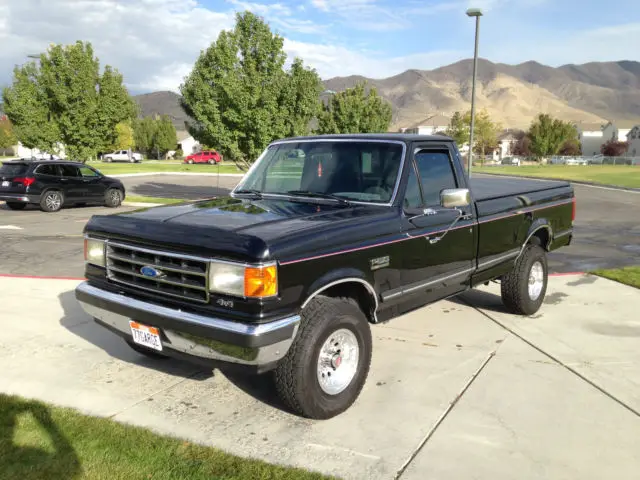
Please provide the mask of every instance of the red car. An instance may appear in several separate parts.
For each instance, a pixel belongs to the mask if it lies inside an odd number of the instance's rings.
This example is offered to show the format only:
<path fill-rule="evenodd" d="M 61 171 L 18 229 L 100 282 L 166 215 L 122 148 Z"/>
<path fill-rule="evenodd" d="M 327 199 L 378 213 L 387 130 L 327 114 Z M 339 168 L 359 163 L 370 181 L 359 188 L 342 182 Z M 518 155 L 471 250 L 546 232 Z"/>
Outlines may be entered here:
<path fill-rule="evenodd" d="M 184 160 L 184 163 L 190 163 L 188 164 L 199 163 L 205 163 L 214 164 L 222 162 L 222 155 L 215 151 L 202 151 L 187 156 Z"/>

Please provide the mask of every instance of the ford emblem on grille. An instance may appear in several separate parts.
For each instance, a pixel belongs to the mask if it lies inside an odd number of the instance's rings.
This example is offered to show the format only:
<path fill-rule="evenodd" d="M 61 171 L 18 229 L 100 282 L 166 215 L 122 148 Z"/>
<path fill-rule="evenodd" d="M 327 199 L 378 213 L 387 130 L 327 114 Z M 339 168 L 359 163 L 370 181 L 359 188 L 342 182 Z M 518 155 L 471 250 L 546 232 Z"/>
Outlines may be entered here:
<path fill-rule="evenodd" d="M 148 266 L 143 266 L 140 270 L 141 274 L 147 277 L 157 278 L 161 278 L 166 276 L 167 275 L 163 272 L 151 266 L 146 265 Z"/>

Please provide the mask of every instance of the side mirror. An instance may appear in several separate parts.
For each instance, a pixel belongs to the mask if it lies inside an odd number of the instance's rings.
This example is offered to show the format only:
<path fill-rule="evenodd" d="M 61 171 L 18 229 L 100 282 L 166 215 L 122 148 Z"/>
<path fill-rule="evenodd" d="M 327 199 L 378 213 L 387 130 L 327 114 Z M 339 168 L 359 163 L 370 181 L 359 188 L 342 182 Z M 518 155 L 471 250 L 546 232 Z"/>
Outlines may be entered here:
<path fill-rule="evenodd" d="M 471 199 L 470 190 L 465 188 L 460 188 L 458 189 L 445 189 L 441 191 L 440 196 L 440 203 L 442 207 L 447 208 L 455 208 L 467 206 L 471 203 Z"/>

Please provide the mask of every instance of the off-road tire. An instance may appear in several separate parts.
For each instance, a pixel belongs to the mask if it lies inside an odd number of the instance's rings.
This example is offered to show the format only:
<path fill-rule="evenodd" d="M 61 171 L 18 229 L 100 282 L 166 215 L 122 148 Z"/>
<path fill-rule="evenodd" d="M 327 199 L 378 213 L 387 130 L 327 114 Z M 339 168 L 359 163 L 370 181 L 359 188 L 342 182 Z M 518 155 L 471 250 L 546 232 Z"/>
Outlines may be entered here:
<path fill-rule="evenodd" d="M 6 202 L 7 207 L 12 210 L 23 210 L 25 209 L 27 205 L 26 203 L 16 202 Z"/>
<path fill-rule="evenodd" d="M 136 344 L 132 340 L 126 339 L 125 341 L 129 346 L 131 348 L 135 351 L 141 354 L 150 358 L 157 359 L 166 359 L 170 358 L 170 357 L 158 351 Z"/>
<path fill-rule="evenodd" d="M 44 193 L 41 198 L 40 205 L 41 210 L 48 213 L 56 212 L 60 210 L 64 204 L 64 195 L 61 191 L 55 190 L 49 190 Z M 58 197 L 59 201 L 57 206 L 53 206 L 46 200 L 54 196 Z"/>
<path fill-rule="evenodd" d="M 525 249 L 517 260 L 512 271 L 502 277 L 501 282 L 501 293 L 503 304 L 511 313 L 529 316 L 535 314 L 539 309 L 543 303 L 547 288 L 548 280 L 548 268 L 546 254 L 545 250 L 539 245 L 530 244 L 525 247 Z M 543 285 L 542 290 L 536 299 L 532 300 L 530 296 L 528 287 L 530 274 L 532 267 L 537 262 L 541 263 L 543 271 Z"/>
<path fill-rule="evenodd" d="M 119 189 L 115 188 L 109 188 L 105 193 L 105 206 L 111 208 L 115 208 L 119 207 L 122 203 L 122 197 L 123 197 L 122 193 Z M 118 195 L 116 200 L 115 196 L 116 191 Z"/>
<path fill-rule="evenodd" d="M 304 417 L 315 419 L 328 419 L 340 414 L 350 407 L 358 397 L 368 376 L 372 353 L 372 338 L 368 320 L 354 299 L 348 298 L 339 298 L 319 296 L 311 300 L 302 313 L 301 323 L 295 339 L 287 354 L 280 362 L 273 373 L 276 390 L 283 403 L 295 413 Z M 349 329 L 355 335 L 359 349 L 358 363 L 354 377 L 343 391 L 335 395 L 328 394 L 323 391 L 317 379 L 318 358 L 323 344 L 337 329 Z"/>

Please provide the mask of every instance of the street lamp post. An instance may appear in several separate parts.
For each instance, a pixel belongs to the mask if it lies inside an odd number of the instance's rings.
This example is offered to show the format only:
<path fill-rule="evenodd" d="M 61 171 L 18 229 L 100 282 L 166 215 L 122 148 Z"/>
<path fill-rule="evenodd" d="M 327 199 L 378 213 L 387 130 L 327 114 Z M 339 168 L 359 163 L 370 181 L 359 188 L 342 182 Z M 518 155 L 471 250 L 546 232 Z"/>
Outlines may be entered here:
<path fill-rule="evenodd" d="M 477 67 L 478 54 L 479 36 L 480 17 L 483 15 L 482 10 L 478 8 L 469 8 L 466 13 L 468 17 L 475 17 L 476 21 L 475 34 L 475 46 L 474 50 L 473 73 L 472 85 L 471 108 L 470 140 L 469 143 L 468 166 L 468 176 L 471 177 L 471 170 L 473 150 L 475 119 L 475 93 L 476 89 Z"/>

